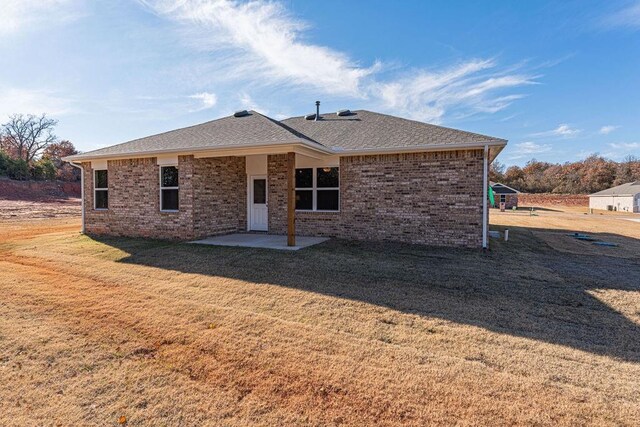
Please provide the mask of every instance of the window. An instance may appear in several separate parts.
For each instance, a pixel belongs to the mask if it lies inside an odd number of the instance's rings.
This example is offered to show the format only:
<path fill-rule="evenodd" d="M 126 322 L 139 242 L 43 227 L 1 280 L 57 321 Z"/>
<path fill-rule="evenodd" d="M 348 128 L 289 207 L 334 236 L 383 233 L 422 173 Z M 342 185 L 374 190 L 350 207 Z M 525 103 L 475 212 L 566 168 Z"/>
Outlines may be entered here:
<path fill-rule="evenodd" d="M 108 170 L 94 170 L 94 209 L 99 210 L 104 210 L 108 209 Z"/>
<path fill-rule="evenodd" d="M 179 207 L 178 173 L 178 168 L 175 166 L 164 166 L 160 168 L 160 211 L 178 211 Z"/>
<path fill-rule="evenodd" d="M 296 169 L 295 174 L 296 198 L 296 210 L 325 211 L 339 211 L 339 167 L 323 167 L 321 168 L 306 168 Z"/>
<path fill-rule="evenodd" d="M 267 204 L 266 195 L 266 179 L 253 179 L 253 204 Z"/>
<path fill-rule="evenodd" d="M 505 203 L 506 201 L 506 195 L 502 194 L 501 196 L 500 194 L 500 201 L 501 203 Z"/>

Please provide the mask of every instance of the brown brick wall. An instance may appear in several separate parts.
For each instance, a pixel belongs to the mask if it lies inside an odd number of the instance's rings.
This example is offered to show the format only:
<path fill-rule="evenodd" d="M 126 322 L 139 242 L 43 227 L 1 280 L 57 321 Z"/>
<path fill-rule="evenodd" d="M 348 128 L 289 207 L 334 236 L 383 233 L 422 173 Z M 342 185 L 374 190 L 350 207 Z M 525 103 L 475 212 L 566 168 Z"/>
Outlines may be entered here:
<path fill-rule="evenodd" d="M 505 194 L 505 209 L 511 209 L 518 206 L 518 194 Z M 494 194 L 495 206 L 495 208 L 500 208 L 500 204 L 501 196 L 500 194 Z"/>
<path fill-rule="evenodd" d="M 179 182 L 179 212 L 159 212 L 159 167 L 156 158 L 144 158 L 108 161 L 109 181 L 109 209 L 104 211 L 94 210 L 93 191 L 93 171 L 90 163 L 84 163 L 85 175 L 85 229 L 88 234 L 159 238 L 184 240 L 246 229 L 246 179 L 244 171 L 244 158 L 229 157 L 213 159 L 195 159 L 191 156 L 178 156 Z"/>
<path fill-rule="evenodd" d="M 194 178 L 193 182 L 194 194 L 194 232 L 196 236 L 208 236 L 240 231 L 246 231 L 247 211 L 247 181 L 245 161 L 245 157 L 198 158 L 194 162 Z"/>
<path fill-rule="evenodd" d="M 386 240 L 444 246 L 480 247 L 482 243 L 482 150 L 342 157 L 340 163 L 340 213 L 296 212 L 296 230 L 298 235 L 318 235 L 363 240 Z M 269 156 L 268 164 L 269 184 L 269 233 L 280 234 L 286 232 L 286 155 Z"/>
<path fill-rule="evenodd" d="M 297 234 L 327 236 L 363 240 L 386 240 L 446 246 L 480 247 L 482 238 L 482 150 L 342 157 L 340 163 L 340 212 L 298 212 L 296 216 Z M 247 218 L 247 181 L 244 157 L 195 159 L 191 156 L 179 156 L 180 211 L 176 213 L 159 212 L 159 168 L 155 158 L 109 161 L 109 211 L 93 210 L 93 169 L 85 162 L 86 233 L 176 239 L 186 239 L 246 230 Z M 268 156 L 269 232 L 276 234 L 286 234 L 287 215 L 286 204 L 286 154 Z"/>
<path fill-rule="evenodd" d="M 271 234 L 287 234 L 287 162 L 288 154 L 279 154 L 277 155 L 271 155 L 267 156 L 267 172 L 268 198 L 267 202 L 268 210 L 268 229 Z"/>

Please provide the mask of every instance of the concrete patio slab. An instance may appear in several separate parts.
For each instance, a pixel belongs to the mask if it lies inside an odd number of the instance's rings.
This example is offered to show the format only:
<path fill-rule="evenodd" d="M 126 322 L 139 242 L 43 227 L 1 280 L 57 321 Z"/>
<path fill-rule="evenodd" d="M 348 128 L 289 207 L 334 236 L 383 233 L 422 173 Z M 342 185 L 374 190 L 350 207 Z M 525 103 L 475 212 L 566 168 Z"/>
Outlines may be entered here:
<path fill-rule="evenodd" d="M 261 248 L 283 250 L 297 250 L 329 240 L 328 238 L 318 237 L 312 237 L 296 236 L 296 246 L 287 246 L 287 236 L 277 235 L 272 235 L 260 233 L 237 233 L 233 234 L 212 237 L 190 242 L 190 243 L 210 245 Z"/>

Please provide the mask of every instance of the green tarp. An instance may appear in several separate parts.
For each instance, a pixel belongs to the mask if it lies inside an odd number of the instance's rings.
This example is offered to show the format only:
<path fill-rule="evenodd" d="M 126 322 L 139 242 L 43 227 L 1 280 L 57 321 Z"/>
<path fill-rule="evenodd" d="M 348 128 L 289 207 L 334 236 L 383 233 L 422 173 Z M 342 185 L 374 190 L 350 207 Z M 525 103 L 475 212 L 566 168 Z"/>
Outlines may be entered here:
<path fill-rule="evenodd" d="M 489 186 L 488 189 L 489 200 L 492 207 L 495 207 L 495 203 L 494 192 L 491 186 Z"/>

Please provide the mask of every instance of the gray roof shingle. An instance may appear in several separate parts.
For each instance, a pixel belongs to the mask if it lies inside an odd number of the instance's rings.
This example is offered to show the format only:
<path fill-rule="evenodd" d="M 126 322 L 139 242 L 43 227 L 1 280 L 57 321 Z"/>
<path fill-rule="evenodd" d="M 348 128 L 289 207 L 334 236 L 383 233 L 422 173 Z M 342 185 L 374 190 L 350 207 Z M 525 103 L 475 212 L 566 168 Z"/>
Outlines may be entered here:
<path fill-rule="evenodd" d="M 255 145 L 282 144 L 301 142 L 327 152 L 333 151 L 337 153 L 362 150 L 398 150 L 435 145 L 490 144 L 501 145 L 506 144 L 506 140 L 363 110 L 358 110 L 347 116 L 338 116 L 334 113 L 322 115 L 319 121 L 307 120 L 302 116 L 278 121 L 254 111 L 243 117 L 230 116 L 196 125 L 142 138 L 69 157 L 72 161 L 92 158 L 119 157 L 130 155 L 155 154 L 165 151 L 172 152 L 255 146 Z"/>
<path fill-rule="evenodd" d="M 614 196 L 612 195 L 621 196 L 631 196 L 640 193 L 640 181 L 635 181 L 614 187 L 598 192 L 591 194 L 591 196 Z"/>
<path fill-rule="evenodd" d="M 154 152 L 167 150 L 168 151 L 215 148 L 227 146 L 248 146 L 262 144 L 270 144 L 289 143 L 303 139 L 308 142 L 314 143 L 305 138 L 297 132 L 268 117 L 251 110 L 247 116 L 239 117 L 230 116 L 192 126 L 174 130 L 159 134 L 141 138 L 74 156 L 76 158 L 111 155 L 118 156 L 134 153 Z"/>
<path fill-rule="evenodd" d="M 357 110 L 346 116 L 338 116 L 334 114 L 321 114 L 321 119 L 317 121 L 307 120 L 303 116 L 285 119 L 282 122 L 317 142 L 333 150 L 345 151 L 349 150 L 386 149 L 404 149 L 418 146 L 458 144 L 487 143 L 506 143 L 506 140 L 483 135 L 425 123 L 388 115 L 364 110 Z"/>

